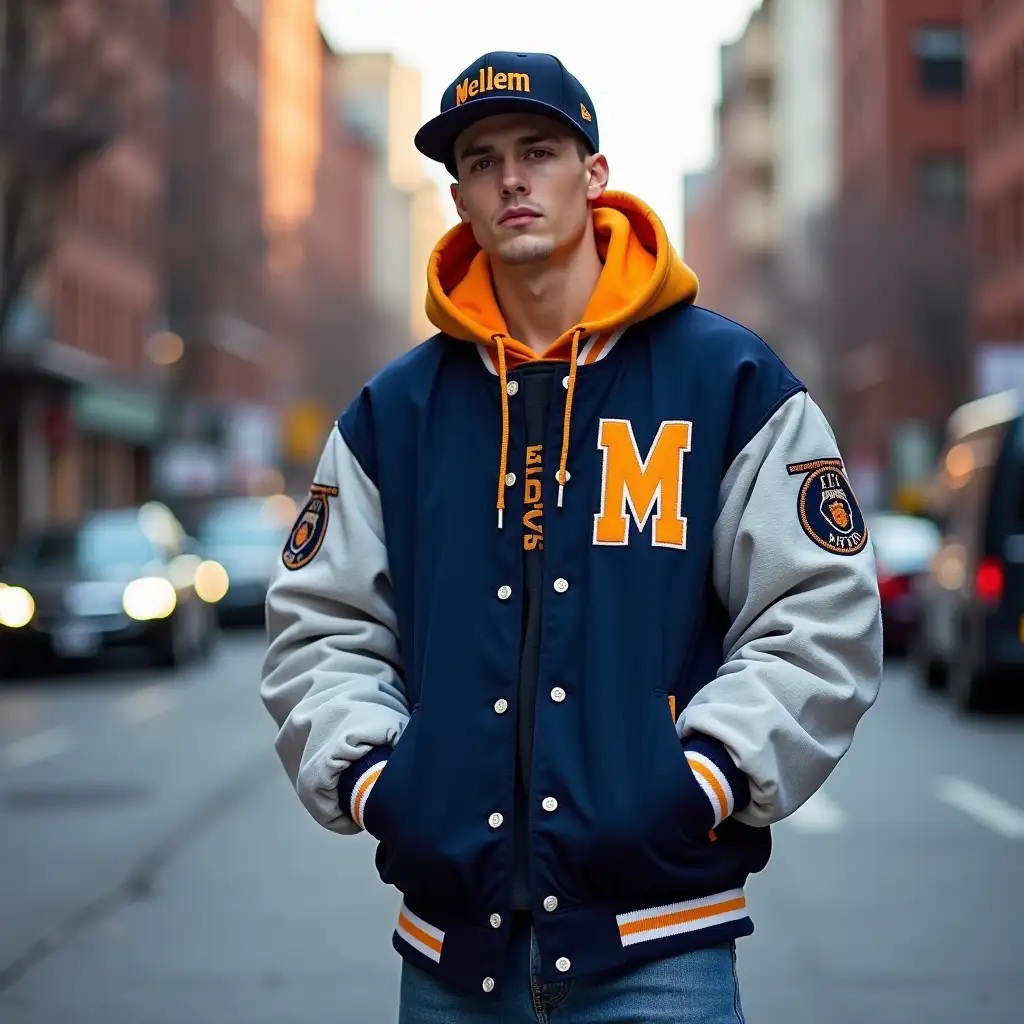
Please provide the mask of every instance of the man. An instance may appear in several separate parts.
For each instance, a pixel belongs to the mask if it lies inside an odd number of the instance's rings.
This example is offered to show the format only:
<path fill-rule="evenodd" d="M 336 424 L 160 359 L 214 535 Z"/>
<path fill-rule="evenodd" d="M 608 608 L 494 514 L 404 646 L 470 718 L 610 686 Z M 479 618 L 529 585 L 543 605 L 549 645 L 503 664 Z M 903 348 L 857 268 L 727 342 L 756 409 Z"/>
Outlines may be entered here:
<path fill-rule="evenodd" d="M 420 151 L 450 168 L 460 224 L 438 243 L 428 267 L 427 310 L 440 333 L 379 373 L 338 420 L 268 596 L 269 640 L 261 693 L 280 730 L 276 747 L 305 807 L 328 830 L 374 836 L 379 875 L 405 897 L 392 942 L 404 959 L 399 1012 L 402 1021 L 678 1021 L 706 1024 L 741 1020 L 733 941 L 753 930 L 742 887 L 769 860 L 770 827 L 817 791 L 851 743 L 855 726 L 876 697 L 881 671 L 880 609 L 870 542 L 830 427 L 803 387 L 758 337 L 695 304 L 697 279 L 672 250 L 658 217 L 633 196 L 610 192 L 593 103 L 581 84 L 548 54 L 489 53 L 460 74 L 415 140 Z"/>

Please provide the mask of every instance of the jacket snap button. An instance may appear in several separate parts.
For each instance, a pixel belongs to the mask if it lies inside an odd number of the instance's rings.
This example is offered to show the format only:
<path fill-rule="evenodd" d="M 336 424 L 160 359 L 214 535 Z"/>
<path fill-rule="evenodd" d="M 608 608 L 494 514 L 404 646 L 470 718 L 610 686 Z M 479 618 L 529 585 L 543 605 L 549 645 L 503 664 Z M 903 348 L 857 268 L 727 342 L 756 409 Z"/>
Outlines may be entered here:
<path fill-rule="evenodd" d="M 501 826 L 503 822 L 503 814 L 496 812 L 491 814 L 488 820 L 490 826 L 495 829 Z"/>
<path fill-rule="evenodd" d="M 504 601 L 509 599 L 512 593 L 511 587 L 507 585 L 502 585 L 498 590 L 497 595 L 500 600 Z"/>
<path fill-rule="evenodd" d="M 563 377 L 562 384 L 564 389 L 568 389 L 570 381 L 569 375 Z"/>
<path fill-rule="evenodd" d="M 557 897 L 553 895 L 550 895 L 544 899 L 543 904 L 545 911 L 552 912 L 557 909 L 558 903 Z"/>
<path fill-rule="evenodd" d="M 508 701 L 504 698 L 500 698 L 495 702 L 494 707 L 495 712 L 500 715 L 505 713 L 508 708 Z"/>
<path fill-rule="evenodd" d="M 571 968 L 571 963 L 569 959 L 565 957 L 561 957 L 556 961 L 556 965 L 557 970 L 563 973 L 567 972 Z"/>
<path fill-rule="evenodd" d="M 487 977 L 483 979 L 482 986 L 484 993 L 490 993 L 494 990 L 495 984 L 494 979 L 490 977 Z"/>
<path fill-rule="evenodd" d="M 556 686 L 551 691 L 550 695 L 552 700 L 559 703 L 564 701 L 566 697 L 566 693 L 564 689 Z"/>
<path fill-rule="evenodd" d="M 566 592 L 569 588 L 569 584 L 567 580 L 563 578 L 559 578 L 554 581 L 553 586 L 555 591 L 561 594 Z"/>
<path fill-rule="evenodd" d="M 501 915 L 495 913 L 490 916 L 490 923 L 493 929 L 498 929 L 501 927 L 502 922 Z"/>
<path fill-rule="evenodd" d="M 545 811 L 552 812 L 556 810 L 558 806 L 557 800 L 553 797 L 549 796 L 542 801 L 542 806 Z"/>
<path fill-rule="evenodd" d="M 517 381 L 513 380 L 507 381 L 506 390 L 508 395 L 512 396 L 516 395 L 519 389 L 519 385 Z"/>
<path fill-rule="evenodd" d="M 516 481 L 516 474 L 513 472 L 508 472 L 505 477 L 505 484 L 507 487 L 511 487 L 515 485 Z"/>

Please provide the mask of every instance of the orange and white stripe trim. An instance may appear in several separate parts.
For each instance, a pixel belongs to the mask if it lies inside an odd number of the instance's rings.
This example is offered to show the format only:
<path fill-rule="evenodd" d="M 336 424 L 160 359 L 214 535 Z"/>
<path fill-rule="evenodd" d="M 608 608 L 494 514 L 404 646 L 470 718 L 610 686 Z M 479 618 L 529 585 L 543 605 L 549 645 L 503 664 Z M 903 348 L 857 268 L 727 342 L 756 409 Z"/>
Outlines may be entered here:
<path fill-rule="evenodd" d="M 609 331 L 591 336 L 581 348 L 579 354 L 578 365 L 589 365 L 606 357 L 625 332 L 625 328 L 615 331 Z"/>
<path fill-rule="evenodd" d="M 363 814 L 366 802 L 373 787 L 386 765 L 386 761 L 379 761 L 362 773 L 356 783 L 352 791 L 350 811 L 353 820 L 361 829 L 363 826 Z"/>
<path fill-rule="evenodd" d="M 621 914 L 616 917 L 622 946 L 627 946 L 709 928 L 748 916 L 744 889 L 735 889 L 699 899 Z"/>
<path fill-rule="evenodd" d="M 724 773 L 710 758 L 696 751 L 688 750 L 685 755 L 698 783 L 710 802 L 715 814 L 713 828 L 719 825 L 734 812 L 734 794 Z"/>
<path fill-rule="evenodd" d="M 577 366 L 588 365 L 606 358 L 625 332 L 624 328 L 616 331 L 610 331 L 588 336 L 581 344 L 577 360 Z M 497 356 L 494 348 L 478 341 L 475 346 L 484 365 L 492 375 L 497 376 L 499 372 Z"/>
<path fill-rule="evenodd" d="M 396 934 L 406 943 L 414 949 L 435 962 L 440 962 L 444 938 L 444 932 L 426 922 L 409 910 L 403 903 L 397 923 Z"/>

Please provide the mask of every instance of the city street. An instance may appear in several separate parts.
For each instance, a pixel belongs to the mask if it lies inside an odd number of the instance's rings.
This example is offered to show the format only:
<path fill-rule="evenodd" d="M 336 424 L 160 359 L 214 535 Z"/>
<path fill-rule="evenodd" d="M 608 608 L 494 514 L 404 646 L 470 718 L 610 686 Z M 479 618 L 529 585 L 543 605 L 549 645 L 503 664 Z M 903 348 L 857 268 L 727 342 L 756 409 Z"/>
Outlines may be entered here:
<path fill-rule="evenodd" d="M 389 942 L 400 896 L 376 880 L 371 839 L 334 837 L 314 824 L 293 795 L 272 750 L 273 726 L 258 697 L 261 633 L 228 632 L 212 658 L 175 675 L 127 668 L 0 685 L 0 1019 L 6 1024 L 206 1024 L 270 1024 L 316 1020 L 384 1024 L 394 1020 L 399 961 Z M 738 945 L 747 1024 L 1011 1024 L 1024 1016 L 1024 985 L 1020 933 L 1024 910 L 1024 715 L 961 718 L 939 697 L 924 695 L 898 663 L 889 669 L 881 698 L 855 739 L 854 748 L 818 797 L 775 831 L 776 847 L 767 871 L 747 886 L 757 933 Z"/>

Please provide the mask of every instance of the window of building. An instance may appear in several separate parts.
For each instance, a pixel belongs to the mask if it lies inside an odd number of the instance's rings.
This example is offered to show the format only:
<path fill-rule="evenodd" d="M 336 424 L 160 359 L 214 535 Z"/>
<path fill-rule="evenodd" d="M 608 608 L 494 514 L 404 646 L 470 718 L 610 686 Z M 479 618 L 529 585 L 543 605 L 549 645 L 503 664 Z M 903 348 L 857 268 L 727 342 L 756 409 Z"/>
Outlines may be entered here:
<path fill-rule="evenodd" d="M 928 154 L 920 159 L 918 167 L 918 198 L 924 207 L 941 214 L 960 216 L 964 211 L 966 196 L 966 176 L 965 159 L 963 154 Z"/>
<path fill-rule="evenodd" d="M 1013 233 L 1013 253 L 1019 259 L 1024 259 L 1024 179 L 1014 187 L 1011 211 L 1011 229 Z"/>
<path fill-rule="evenodd" d="M 983 140 L 990 140 L 997 134 L 999 125 L 999 99 L 997 86 L 989 81 L 978 86 L 977 94 L 980 111 L 980 132 Z"/>
<path fill-rule="evenodd" d="M 964 32 L 960 27 L 929 26 L 916 29 L 913 39 L 913 51 L 917 59 L 919 84 L 927 94 L 959 96 L 964 93 L 964 75 L 966 51 Z"/>
<path fill-rule="evenodd" d="M 1002 212 L 1001 203 L 997 200 L 990 200 L 986 208 L 988 225 L 986 254 L 988 258 L 990 266 L 998 266 L 1002 258 L 1001 216 Z"/>
<path fill-rule="evenodd" d="M 1007 65 L 1007 80 L 1008 102 L 1010 117 L 1015 121 L 1021 118 L 1024 113 L 1024 46 L 1020 46 L 1013 54 Z"/>

